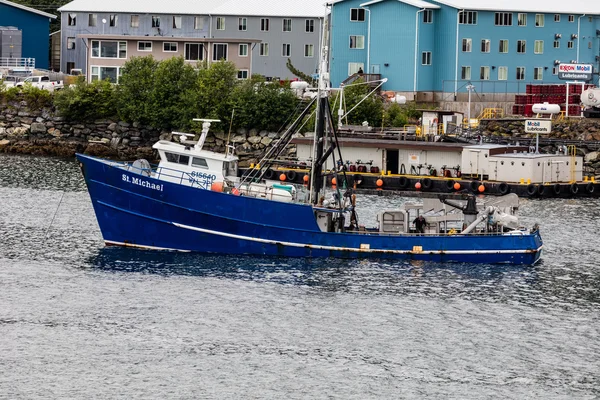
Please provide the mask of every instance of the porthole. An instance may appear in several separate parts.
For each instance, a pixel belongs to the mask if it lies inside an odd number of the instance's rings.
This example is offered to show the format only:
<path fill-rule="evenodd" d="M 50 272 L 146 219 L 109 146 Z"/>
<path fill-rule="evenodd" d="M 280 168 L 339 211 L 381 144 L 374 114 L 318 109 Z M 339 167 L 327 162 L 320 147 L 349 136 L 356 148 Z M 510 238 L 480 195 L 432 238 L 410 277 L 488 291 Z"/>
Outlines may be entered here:
<path fill-rule="evenodd" d="M 504 165 L 504 161 L 501 161 L 501 165 Z"/>
<path fill-rule="evenodd" d="M 514 165 L 514 161 L 511 161 L 511 165 Z"/>

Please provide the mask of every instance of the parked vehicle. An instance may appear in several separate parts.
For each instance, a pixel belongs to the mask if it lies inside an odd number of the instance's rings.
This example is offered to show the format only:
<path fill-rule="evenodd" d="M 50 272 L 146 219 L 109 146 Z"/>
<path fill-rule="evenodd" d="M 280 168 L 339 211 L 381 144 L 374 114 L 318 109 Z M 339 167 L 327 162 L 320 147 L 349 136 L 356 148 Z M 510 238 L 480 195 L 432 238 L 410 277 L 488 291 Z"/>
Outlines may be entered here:
<path fill-rule="evenodd" d="M 42 76 L 33 76 L 25 78 L 24 80 L 15 84 L 15 86 L 20 87 L 24 86 L 26 84 L 30 84 L 35 87 L 46 90 L 50 91 L 61 90 L 64 86 L 63 81 L 51 81 L 48 75 Z"/>
<path fill-rule="evenodd" d="M 18 76 L 12 75 L 7 75 L 5 76 L 4 76 L 1 83 L 6 87 L 12 87 L 16 85 L 22 78 Z"/>

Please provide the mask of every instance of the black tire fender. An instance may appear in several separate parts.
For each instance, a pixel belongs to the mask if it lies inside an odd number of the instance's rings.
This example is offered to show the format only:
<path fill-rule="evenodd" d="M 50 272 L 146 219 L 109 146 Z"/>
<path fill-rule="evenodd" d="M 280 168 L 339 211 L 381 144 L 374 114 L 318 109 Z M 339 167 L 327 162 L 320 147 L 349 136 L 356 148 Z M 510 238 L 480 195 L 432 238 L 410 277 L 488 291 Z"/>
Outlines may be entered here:
<path fill-rule="evenodd" d="M 594 183 L 590 182 L 586 185 L 586 191 L 591 194 L 594 193 L 595 189 Z"/>
<path fill-rule="evenodd" d="M 480 182 L 477 180 L 475 180 L 470 182 L 470 188 L 473 192 L 477 192 L 478 190 L 479 185 L 480 187 Z"/>
<path fill-rule="evenodd" d="M 292 170 L 288 171 L 287 170 L 286 175 L 287 179 L 292 182 L 297 178 L 297 172 Z"/>
<path fill-rule="evenodd" d="M 267 169 L 267 171 L 265 171 L 264 176 L 265 179 L 272 180 L 274 178 L 275 174 L 275 172 L 271 169 Z"/>
<path fill-rule="evenodd" d="M 409 184 L 409 179 L 403 176 L 399 178 L 399 184 L 400 188 L 406 188 Z"/>
<path fill-rule="evenodd" d="M 531 196 L 532 196 L 537 193 L 537 189 L 536 185 L 532 184 L 529 184 L 527 187 L 527 193 Z"/>
<path fill-rule="evenodd" d="M 454 190 L 454 186 L 455 182 L 454 180 L 447 180 L 446 183 L 446 187 L 449 191 L 453 191 Z"/>
<path fill-rule="evenodd" d="M 561 191 L 561 185 L 557 183 L 553 186 L 553 190 L 555 194 L 555 195 L 559 195 Z"/>
<path fill-rule="evenodd" d="M 499 184 L 498 189 L 499 194 L 504 195 L 508 194 L 510 191 L 510 186 L 505 182 L 503 182 Z"/>
<path fill-rule="evenodd" d="M 426 178 L 422 180 L 422 185 L 424 189 L 428 190 L 432 188 L 433 183 L 431 179 L 427 178 Z"/>
<path fill-rule="evenodd" d="M 574 183 L 570 185 L 570 190 L 571 194 L 575 195 L 576 194 L 579 192 L 579 186 L 575 183 Z"/>

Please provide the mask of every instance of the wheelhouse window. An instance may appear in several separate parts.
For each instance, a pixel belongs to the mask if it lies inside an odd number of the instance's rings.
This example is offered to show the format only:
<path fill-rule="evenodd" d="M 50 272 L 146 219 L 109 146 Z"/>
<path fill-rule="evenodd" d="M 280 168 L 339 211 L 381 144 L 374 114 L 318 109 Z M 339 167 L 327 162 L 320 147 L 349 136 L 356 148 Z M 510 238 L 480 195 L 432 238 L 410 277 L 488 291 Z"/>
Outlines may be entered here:
<path fill-rule="evenodd" d="M 204 59 L 204 45 L 201 43 L 185 43 L 185 53 L 184 57 L 186 61 L 200 61 Z"/>
<path fill-rule="evenodd" d="M 226 44 L 213 44 L 213 61 L 227 60 L 227 49 L 228 45 Z"/>
<path fill-rule="evenodd" d="M 361 8 L 351 8 L 350 13 L 350 20 L 356 22 L 360 22 L 365 21 L 365 9 Z"/>
<path fill-rule="evenodd" d="M 208 164 L 206 160 L 206 159 L 195 157 L 193 157 L 192 160 L 192 166 L 202 168 L 208 169 Z"/>
<path fill-rule="evenodd" d="M 190 157 L 186 155 L 182 155 L 174 153 L 166 152 L 165 151 L 165 156 L 168 162 L 176 163 L 178 164 L 185 165 L 189 165 Z"/>
<path fill-rule="evenodd" d="M 127 58 L 127 42 L 107 41 L 101 41 L 93 40 L 91 43 L 91 58 L 116 58 L 123 59 Z"/>

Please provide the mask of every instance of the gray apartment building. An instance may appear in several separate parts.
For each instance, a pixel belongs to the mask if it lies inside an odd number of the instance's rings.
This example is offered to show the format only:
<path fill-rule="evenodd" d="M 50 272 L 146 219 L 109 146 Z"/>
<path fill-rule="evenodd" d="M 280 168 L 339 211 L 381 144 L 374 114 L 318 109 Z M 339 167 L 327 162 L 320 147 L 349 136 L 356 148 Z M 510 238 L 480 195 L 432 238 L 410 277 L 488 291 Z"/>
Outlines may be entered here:
<path fill-rule="evenodd" d="M 151 55 L 159 60 L 182 55 L 190 64 L 201 61 L 214 62 L 223 59 L 234 62 L 238 70 L 238 78 L 245 79 L 256 73 L 271 78 L 290 79 L 294 78 L 286 66 L 288 58 L 296 68 L 310 75 L 317 71 L 323 20 L 325 9 L 323 0 L 308 0 L 301 2 L 294 0 L 173 0 L 167 1 L 75 0 L 58 9 L 61 13 L 61 71 L 69 73 L 74 69 L 81 69 L 89 81 L 108 78 L 117 83 L 121 68 L 130 57 Z"/>

